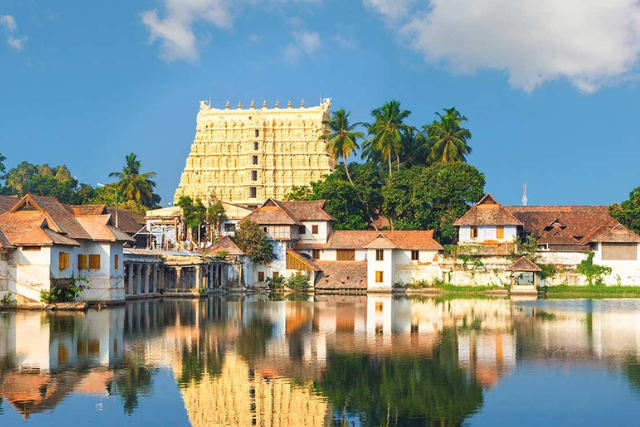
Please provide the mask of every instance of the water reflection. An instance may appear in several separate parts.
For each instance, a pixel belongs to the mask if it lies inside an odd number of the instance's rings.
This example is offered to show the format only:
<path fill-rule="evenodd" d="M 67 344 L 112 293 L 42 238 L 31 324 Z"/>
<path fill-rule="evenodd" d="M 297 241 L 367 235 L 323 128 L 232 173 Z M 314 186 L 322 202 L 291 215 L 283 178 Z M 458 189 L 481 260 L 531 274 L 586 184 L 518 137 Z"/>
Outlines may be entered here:
<path fill-rule="evenodd" d="M 598 384 L 637 404 L 640 391 L 640 300 L 513 301 L 501 299 L 441 299 L 380 296 L 320 296 L 293 301 L 259 296 L 243 298 L 239 296 L 195 301 L 139 301 L 111 309 L 77 314 L 30 312 L 0 314 L 0 394 L 5 403 L 0 406 L 0 423 L 11 424 L 19 414 L 34 425 L 53 425 L 74 422 L 77 412 L 85 410 L 84 421 L 109 424 L 128 419 L 143 425 L 155 417 L 170 425 L 219 426 L 362 426 L 454 425 L 501 421 L 492 408 L 507 401 L 503 388 L 526 398 L 536 395 L 543 408 L 546 390 L 521 381 L 528 374 L 551 377 L 561 370 L 572 379 L 591 375 Z M 564 397 L 568 409 L 579 394 Z M 626 409 L 639 416 L 638 406 Z M 604 413 L 609 403 L 602 397 Z"/>

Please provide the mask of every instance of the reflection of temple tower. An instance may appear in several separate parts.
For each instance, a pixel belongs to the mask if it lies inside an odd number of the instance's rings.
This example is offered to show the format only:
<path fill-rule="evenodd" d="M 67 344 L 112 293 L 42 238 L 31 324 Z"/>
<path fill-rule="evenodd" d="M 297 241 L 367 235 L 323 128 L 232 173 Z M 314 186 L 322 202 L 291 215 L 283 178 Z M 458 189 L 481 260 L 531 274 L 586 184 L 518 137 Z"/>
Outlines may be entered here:
<path fill-rule="evenodd" d="M 236 354 L 227 353 L 221 374 L 212 378 L 206 373 L 200 382 L 192 381 L 181 391 L 190 422 L 194 427 L 207 426 L 251 426 L 276 427 L 299 426 L 328 426 L 331 420 L 331 409 L 325 400 L 313 394 L 309 385 L 292 384 L 291 380 L 283 378 L 272 378 L 268 375 L 252 369 Z M 178 360 L 174 365 L 174 372 L 180 372 L 182 368 Z"/>

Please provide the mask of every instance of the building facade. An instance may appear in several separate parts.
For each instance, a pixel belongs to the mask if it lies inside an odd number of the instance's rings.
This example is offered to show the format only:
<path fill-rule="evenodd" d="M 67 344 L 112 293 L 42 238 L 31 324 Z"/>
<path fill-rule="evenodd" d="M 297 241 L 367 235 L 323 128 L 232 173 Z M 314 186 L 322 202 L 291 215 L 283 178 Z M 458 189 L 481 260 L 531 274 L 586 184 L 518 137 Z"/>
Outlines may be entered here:
<path fill-rule="evenodd" d="M 328 152 L 326 141 L 321 138 L 326 129 L 323 122 L 329 120 L 330 101 L 326 99 L 321 105 L 306 108 L 303 101 L 299 108 L 292 108 L 290 101 L 286 108 L 280 108 L 278 102 L 273 109 L 268 109 L 265 102 L 261 108 L 255 108 L 253 101 L 248 109 L 239 104 L 237 109 L 230 109 L 228 102 L 225 109 L 216 109 L 201 101 L 197 120 L 196 135 L 174 199 L 176 204 L 181 196 L 200 198 L 205 204 L 215 199 L 226 202 L 256 207 L 269 198 L 282 199 L 294 185 L 304 185 L 320 179 L 332 171 L 334 162 Z"/>

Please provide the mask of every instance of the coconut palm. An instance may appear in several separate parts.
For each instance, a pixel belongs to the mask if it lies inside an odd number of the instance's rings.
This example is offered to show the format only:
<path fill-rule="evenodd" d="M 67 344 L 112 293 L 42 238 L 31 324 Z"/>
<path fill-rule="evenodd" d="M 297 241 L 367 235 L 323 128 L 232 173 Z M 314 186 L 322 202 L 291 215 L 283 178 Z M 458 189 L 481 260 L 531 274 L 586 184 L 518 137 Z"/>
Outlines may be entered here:
<path fill-rule="evenodd" d="M 415 127 L 410 126 L 406 132 L 403 132 L 403 136 L 401 144 L 400 157 L 402 160 L 401 167 L 411 167 L 417 165 L 426 165 L 430 150 L 430 142 L 426 134 Z"/>
<path fill-rule="evenodd" d="M 362 123 L 357 123 L 349 124 L 349 117 L 350 113 L 341 108 L 334 112 L 330 120 L 322 122 L 328 126 L 331 132 L 323 135 L 322 138 L 328 141 L 328 147 L 333 159 L 337 162 L 342 158 L 347 177 L 353 188 L 357 196 L 366 208 L 371 223 L 377 231 L 375 223 L 369 211 L 369 207 L 362 199 L 356 188 L 349 171 L 348 164 L 348 157 L 359 148 L 358 139 L 364 139 L 364 133 L 354 130 Z"/>
<path fill-rule="evenodd" d="M 432 143 L 429 159 L 429 163 L 443 163 L 466 162 L 466 156 L 472 152 L 472 150 L 467 143 L 471 137 L 471 133 L 468 129 L 461 127 L 462 122 L 467 121 L 467 118 L 459 113 L 455 107 L 444 109 L 445 114 L 436 113 L 439 118 L 429 125 L 424 126 L 424 132 L 428 135 L 431 145 Z"/>
<path fill-rule="evenodd" d="M 141 202 L 144 206 L 151 207 L 154 197 L 153 190 L 157 184 L 150 179 L 156 176 L 155 172 L 140 173 L 141 167 L 141 162 L 134 153 L 130 153 L 126 158 L 126 162 L 121 172 L 113 172 L 108 175 L 119 180 L 115 184 L 116 189 L 123 194 L 126 199 L 133 200 Z"/>
<path fill-rule="evenodd" d="M 367 142 L 364 153 L 370 160 L 374 160 L 377 155 L 387 160 L 390 176 L 392 173 L 392 157 L 396 158 L 397 165 L 399 170 L 400 161 L 399 152 L 401 148 L 403 133 L 409 131 L 409 126 L 405 125 L 404 121 L 411 113 L 410 111 L 401 109 L 400 101 L 391 100 L 379 108 L 372 111 L 372 116 L 375 120 L 374 124 L 367 125 L 368 132 L 371 137 Z"/>

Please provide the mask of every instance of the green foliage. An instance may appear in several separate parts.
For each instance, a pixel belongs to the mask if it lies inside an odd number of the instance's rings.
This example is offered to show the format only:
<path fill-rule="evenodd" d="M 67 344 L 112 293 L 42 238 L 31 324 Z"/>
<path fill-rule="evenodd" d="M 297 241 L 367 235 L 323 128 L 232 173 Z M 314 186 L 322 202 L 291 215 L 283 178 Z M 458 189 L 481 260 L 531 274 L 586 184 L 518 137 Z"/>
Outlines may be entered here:
<path fill-rule="evenodd" d="M 233 240 L 240 249 L 256 263 L 265 263 L 273 260 L 273 247 L 267 240 L 266 232 L 255 222 L 244 218 L 239 225 L 239 230 L 236 231 Z"/>
<path fill-rule="evenodd" d="M 521 240 L 520 236 L 516 236 L 514 240 L 514 251 L 511 257 L 514 260 L 522 256 L 524 256 L 534 262 L 539 258 L 539 245 L 537 239 L 530 235 L 525 240 Z"/>
<path fill-rule="evenodd" d="M 381 107 L 373 110 L 371 114 L 374 120 L 374 124 L 365 124 L 370 138 L 366 142 L 362 155 L 370 161 L 387 161 L 389 177 L 393 174 L 392 167 L 392 158 L 396 159 L 397 170 L 400 168 L 400 154 L 402 147 L 403 135 L 410 131 L 410 127 L 403 122 L 410 116 L 411 112 L 407 110 L 402 110 L 400 102 L 393 100 L 387 102 Z"/>
<path fill-rule="evenodd" d="M 50 291 L 40 290 L 40 297 L 41 301 L 48 304 L 68 302 L 75 302 L 79 298 L 80 298 L 84 290 L 90 288 L 85 284 L 90 281 L 86 278 L 82 277 L 72 279 L 69 284 L 57 285 L 51 287 Z"/>
<path fill-rule="evenodd" d="M 629 199 L 618 204 L 614 204 L 609 207 L 609 211 L 610 215 L 622 224 L 636 233 L 640 233 L 640 186 L 630 192 Z"/>
<path fill-rule="evenodd" d="M 5 173 L 6 171 L 6 167 L 4 163 L 7 160 L 5 156 L 3 156 L 0 152 L 0 181 L 3 181 L 6 177 Z M 1 185 L 0 187 L 1 189 Z"/>
<path fill-rule="evenodd" d="M 206 210 L 205 221 L 208 230 L 209 238 L 218 237 L 220 229 L 223 223 L 228 219 L 226 213 L 225 208 L 219 200 L 214 203 L 209 205 Z"/>
<path fill-rule="evenodd" d="M 484 193 L 485 176 L 474 167 L 465 163 L 436 164 L 428 167 L 417 166 L 397 172 L 389 179 L 382 189 L 383 202 L 382 207 L 383 214 L 393 222 L 395 229 L 415 230 L 420 229 L 433 229 L 437 240 L 444 243 L 453 242 L 456 236 L 455 220 L 463 215 L 468 209 L 469 204 L 481 198 Z"/>
<path fill-rule="evenodd" d="M 229 253 L 228 250 L 220 250 L 215 256 L 215 258 L 225 260 Z"/>
<path fill-rule="evenodd" d="M 587 259 L 583 260 L 579 265 L 576 270 L 580 274 L 584 275 L 586 278 L 589 286 L 593 286 L 604 285 L 604 276 L 611 274 L 612 270 L 609 266 L 601 266 L 593 263 L 594 253 L 589 253 Z"/>
<path fill-rule="evenodd" d="M 253 317 L 249 324 L 243 327 L 236 341 L 236 348 L 237 352 L 245 361 L 251 365 L 255 360 L 265 355 L 268 341 L 273 335 L 274 324 L 267 319 Z"/>
<path fill-rule="evenodd" d="M 115 380 L 112 384 L 110 394 L 119 395 L 123 402 L 125 415 L 132 415 L 139 405 L 139 397 L 146 397 L 151 395 L 153 391 L 153 375 L 156 369 L 144 366 L 142 361 L 135 361 L 124 364 L 124 371 L 117 375 Z"/>
<path fill-rule="evenodd" d="M 291 290 L 298 291 L 303 291 L 309 288 L 309 276 L 302 274 L 304 275 L 292 275 L 287 278 L 286 283 L 286 287 Z"/>
<path fill-rule="evenodd" d="M 312 182 L 309 187 L 294 187 L 291 192 L 286 195 L 285 200 L 326 200 L 326 211 L 336 218 L 337 222 L 333 228 L 337 229 L 360 230 L 371 228 L 368 212 L 378 212 L 382 203 L 381 189 L 382 185 L 382 178 L 378 166 L 373 163 L 360 164 L 350 163 L 348 169 L 354 185 L 352 185 L 344 169 L 340 168 L 328 175 L 321 181 Z"/>
<path fill-rule="evenodd" d="M 125 165 L 121 172 L 113 172 L 108 175 L 119 180 L 114 184 L 119 192 L 123 195 L 126 200 L 131 200 L 138 201 L 147 207 L 152 207 L 159 204 L 160 200 L 159 196 L 153 192 L 156 184 L 151 178 L 156 176 L 156 172 L 141 173 L 142 165 L 136 154 L 131 153 L 125 157 Z"/>
<path fill-rule="evenodd" d="M 553 264 L 538 264 L 538 266 L 542 270 L 538 273 L 539 277 L 543 280 L 545 279 L 554 277 L 558 272 L 557 267 Z"/>
<path fill-rule="evenodd" d="M 206 287 L 200 287 L 198 290 L 199 294 L 201 295 L 205 295 L 209 292 L 208 291 Z"/>
<path fill-rule="evenodd" d="M 14 302 L 13 297 L 13 293 L 10 291 L 8 291 L 0 300 L 0 304 L 4 306 L 4 305 L 8 305 Z"/>
<path fill-rule="evenodd" d="M 271 277 L 267 278 L 267 284 L 270 290 L 274 291 L 275 290 L 279 290 L 284 289 L 285 285 L 285 278 L 282 276 L 273 276 L 275 277 Z"/>
<path fill-rule="evenodd" d="M 472 148 L 467 145 L 467 141 L 471 138 L 471 132 L 467 129 L 461 127 L 462 122 L 467 121 L 467 117 L 463 116 L 454 108 L 444 109 L 445 114 L 436 113 L 439 119 L 428 125 L 424 126 L 424 131 L 428 136 L 431 145 L 429 157 L 430 164 L 439 163 L 466 162 L 466 156 L 472 152 Z"/>
<path fill-rule="evenodd" d="M 538 290 L 542 292 L 549 297 L 564 297 L 568 298 L 583 297 L 631 297 L 636 298 L 640 297 L 640 286 L 626 286 L 622 285 L 604 286 L 586 286 L 564 285 L 558 285 L 554 286 L 544 286 L 538 287 Z"/>

